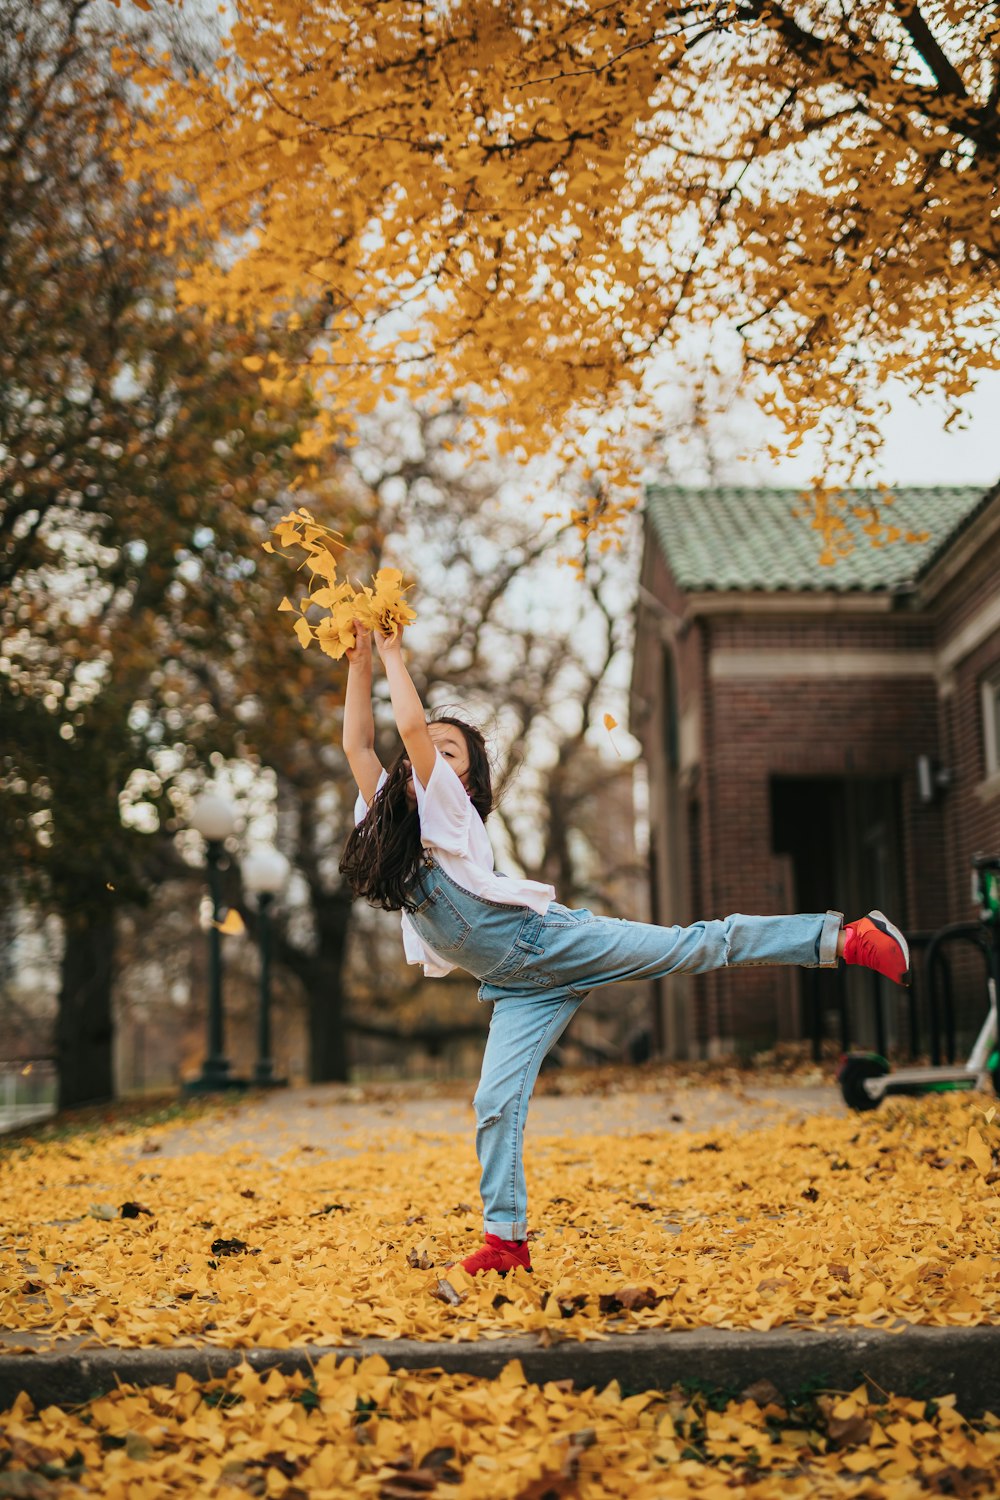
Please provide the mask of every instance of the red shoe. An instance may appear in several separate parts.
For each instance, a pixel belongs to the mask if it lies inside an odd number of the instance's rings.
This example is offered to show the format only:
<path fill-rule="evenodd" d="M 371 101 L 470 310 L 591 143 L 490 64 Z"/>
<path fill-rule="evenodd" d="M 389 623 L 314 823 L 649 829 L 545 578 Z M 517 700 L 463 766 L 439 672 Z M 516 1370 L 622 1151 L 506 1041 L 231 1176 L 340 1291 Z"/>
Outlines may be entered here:
<path fill-rule="evenodd" d="M 520 1268 L 531 1272 L 530 1256 L 527 1242 L 506 1241 L 491 1233 L 486 1233 L 484 1246 L 459 1263 L 469 1275 L 474 1275 L 487 1271 L 494 1270 L 505 1276 L 508 1270 Z"/>
<path fill-rule="evenodd" d="M 843 955 L 845 963 L 865 966 L 901 985 L 909 985 L 911 981 L 909 950 L 903 934 L 878 910 L 874 910 L 845 927 L 845 941 Z"/>

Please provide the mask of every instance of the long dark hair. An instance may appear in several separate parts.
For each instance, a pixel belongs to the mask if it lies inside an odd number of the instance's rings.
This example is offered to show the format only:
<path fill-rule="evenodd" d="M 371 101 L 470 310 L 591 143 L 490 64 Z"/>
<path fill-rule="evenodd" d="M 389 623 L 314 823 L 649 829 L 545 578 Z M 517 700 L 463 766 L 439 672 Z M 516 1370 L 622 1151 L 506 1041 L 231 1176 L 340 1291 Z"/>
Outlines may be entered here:
<path fill-rule="evenodd" d="M 422 850 L 417 809 L 407 798 L 406 789 L 412 773 L 405 751 L 397 757 L 371 803 L 366 816 L 349 836 L 339 868 L 355 895 L 386 910 L 413 910 L 412 888 L 419 872 Z M 464 735 L 470 761 L 466 784 L 473 806 L 485 821 L 493 805 L 490 763 L 484 739 L 479 730 L 460 719 L 441 714 L 431 722 L 452 725 Z"/>

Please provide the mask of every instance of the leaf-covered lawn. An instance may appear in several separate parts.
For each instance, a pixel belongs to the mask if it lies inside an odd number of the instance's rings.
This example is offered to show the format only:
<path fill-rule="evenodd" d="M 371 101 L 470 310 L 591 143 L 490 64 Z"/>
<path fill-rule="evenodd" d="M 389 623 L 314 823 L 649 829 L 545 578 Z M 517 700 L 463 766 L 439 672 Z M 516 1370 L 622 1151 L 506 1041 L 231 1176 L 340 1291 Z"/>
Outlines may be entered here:
<path fill-rule="evenodd" d="M 869 1115 L 792 1120 L 743 1133 L 595 1135 L 527 1140 L 534 1273 L 472 1278 L 445 1265 L 481 1243 L 478 1173 L 471 1139 L 392 1126 L 354 1141 L 355 1155 L 330 1158 L 313 1137 L 272 1160 L 240 1147 L 173 1158 L 158 1151 L 175 1125 L 8 1147 L 0 1164 L 6 1225 L 0 1245 L 0 1326 L 58 1340 L 74 1336 L 127 1347 L 205 1341 L 226 1346 L 334 1344 L 371 1336 L 468 1340 L 530 1330 L 578 1340 L 650 1327 L 771 1327 L 836 1319 L 856 1323 L 976 1324 L 1000 1321 L 998 1124 L 985 1097 L 958 1094 L 891 1102 Z"/>
<path fill-rule="evenodd" d="M 721 1409 L 680 1392 L 623 1394 L 618 1384 L 576 1392 L 568 1382 L 528 1385 L 516 1360 L 495 1380 L 430 1372 L 393 1374 L 380 1357 L 340 1362 L 326 1355 L 311 1376 L 271 1373 L 262 1378 L 245 1365 L 201 1388 L 185 1374 L 171 1387 L 122 1387 L 70 1414 L 52 1407 L 38 1412 L 21 1396 L 0 1437 L 0 1493 L 34 1499 L 97 1493 L 107 1500 L 247 1494 L 297 1500 L 342 1500 L 346 1494 L 400 1500 L 432 1493 L 466 1500 L 551 1500 L 628 1495 L 633 1500 L 703 1497 L 707 1500 L 771 1500 L 780 1497 L 866 1497 L 870 1500 L 911 1500 L 929 1495 L 994 1496 L 1000 1483 L 1000 1421 L 989 1415 L 976 1424 L 963 1420 L 950 1398 L 926 1402 L 887 1396 L 871 1402 L 865 1388 L 786 1404 L 763 1383 Z"/>

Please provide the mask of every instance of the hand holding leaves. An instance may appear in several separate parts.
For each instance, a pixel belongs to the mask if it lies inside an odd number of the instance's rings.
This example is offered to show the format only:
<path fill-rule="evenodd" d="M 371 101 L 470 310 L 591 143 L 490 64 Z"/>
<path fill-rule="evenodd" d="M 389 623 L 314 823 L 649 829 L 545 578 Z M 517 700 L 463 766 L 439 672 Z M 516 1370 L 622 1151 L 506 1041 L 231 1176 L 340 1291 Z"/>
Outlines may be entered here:
<path fill-rule="evenodd" d="M 401 624 L 392 634 L 385 634 L 380 631 L 376 636 L 376 642 L 380 658 L 385 665 L 388 658 L 401 655 L 403 628 Z"/>
<path fill-rule="evenodd" d="M 263 544 L 265 552 L 291 556 L 285 549 L 294 546 L 306 553 L 302 564 L 311 571 L 310 592 L 300 600 L 299 609 L 287 598 L 282 599 L 279 610 L 298 614 L 293 628 L 304 649 L 315 639 L 324 653 L 337 660 L 349 652 L 349 660 L 355 660 L 354 650 L 365 651 L 358 630 L 378 630 L 380 637 L 394 638 L 403 626 L 417 617 L 403 597 L 402 571 L 384 567 L 376 572 L 370 585 L 357 589 L 348 581 L 337 582 L 337 554 L 346 550 L 340 534 L 316 521 L 309 511 L 301 508 L 282 517 L 273 530 L 277 546 L 270 541 Z M 305 611 L 315 606 L 328 612 L 314 627 L 306 617 Z M 370 656 L 370 637 L 366 649 Z"/>
<path fill-rule="evenodd" d="M 370 666 L 372 655 L 372 639 L 370 630 L 363 626 L 356 617 L 353 622 L 355 644 L 347 648 L 345 652 L 350 665 Z"/>

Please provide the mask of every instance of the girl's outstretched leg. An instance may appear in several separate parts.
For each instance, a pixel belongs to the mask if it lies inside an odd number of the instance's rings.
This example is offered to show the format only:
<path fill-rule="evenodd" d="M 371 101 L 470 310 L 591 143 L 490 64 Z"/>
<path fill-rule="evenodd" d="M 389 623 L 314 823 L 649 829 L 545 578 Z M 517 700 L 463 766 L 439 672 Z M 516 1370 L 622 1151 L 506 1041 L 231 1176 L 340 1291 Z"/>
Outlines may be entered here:
<path fill-rule="evenodd" d="M 903 985 L 909 982 L 909 957 L 904 935 L 878 911 L 844 926 L 840 912 L 765 916 L 739 914 L 672 927 L 595 916 L 587 910 L 570 910 L 555 903 L 524 927 L 519 942 L 519 969 L 510 975 L 497 971 L 485 979 L 480 991 L 482 998 L 496 999 L 534 983 L 581 997 L 591 989 L 624 981 L 653 980 L 673 973 L 702 973 L 717 969 L 771 965 L 796 965 L 806 967 L 836 967 L 840 959 L 868 967 Z"/>
<path fill-rule="evenodd" d="M 721 968 L 779 964 L 836 967 L 843 918 L 839 912 L 760 917 L 740 914 L 673 927 L 595 916 L 587 910 L 570 910 L 554 902 L 544 915 L 538 915 L 525 925 L 518 943 L 520 969 L 510 974 L 497 970 L 486 977 L 479 995 L 507 1004 L 506 995 L 535 983 L 582 997 L 589 990 L 617 982 L 656 979 L 672 973 L 701 973 Z"/>

